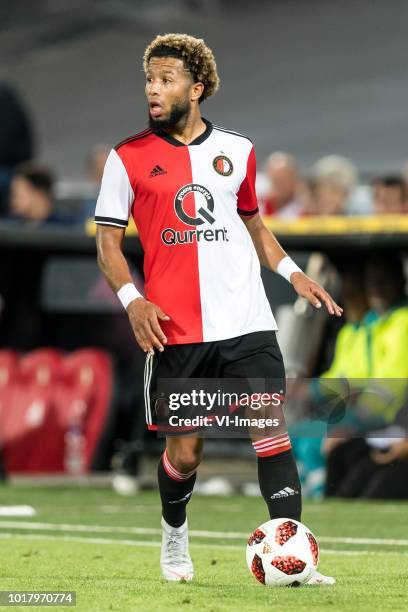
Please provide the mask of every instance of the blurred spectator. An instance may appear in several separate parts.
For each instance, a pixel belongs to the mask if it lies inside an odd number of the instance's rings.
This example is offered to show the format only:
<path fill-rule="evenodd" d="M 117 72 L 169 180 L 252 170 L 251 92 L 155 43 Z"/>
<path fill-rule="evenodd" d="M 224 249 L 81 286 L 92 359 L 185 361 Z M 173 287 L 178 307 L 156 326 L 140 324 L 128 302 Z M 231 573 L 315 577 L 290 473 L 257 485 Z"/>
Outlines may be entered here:
<path fill-rule="evenodd" d="M 408 212 L 407 189 L 404 179 L 398 175 L 385 175 L 374 180 L 373 185 L 373 206 L 375 214 L 403 214 Z"/>
<path fill-rule="evenodd" d="M 403 177 L 405 185 L 405 191 L 407 199 L 408 201 L 408 161 L 407 161 L 404 166 L 403 171 Z"/>
<path fill-rule="evenodd" d="M 54 215 L 53 193 L 54 179 L 52 173 L 48 168 L 35 162 L 25 162 L 17 167 L 13 175 L 11 182 L 10 189 L 9 212 L 10 218 L 26 221 L 35 224 L 40 224 L 48 222 L 59 221 Z"/>
<path fill-rule="evenodd" d="M 408 304 L 405 292 L 405 279 L 401 259 L 397 256 L 376 255 L 369 259 L 366 271 L 366 292 L 370 310 L 365 319 L 366 348 L 361 350 L 359 371 L 353 376 L 366 377 L 365 389 L 360 388 L 360 395 L 356 400 L 355 413 L 348 411 L 347 418 L 332 431 L 331 437 L 326 440 L 325 447 L 328 462 L 327 483 L 327 494 L 348 497 L 365 497 L 382 496 L 371 480 L 377 472 L 379 452 L 391 455 L 390 450 L 402 441 L 397 437 L 405 432 L 394 424 L 396 416 L 405 406 L 407 397 L 408 363 L 406 356 L 406 348 L 408 344 Z M 405 469 L 405 481 L 408 476 L 408 461 L 399 469 Z M 390 479 L 397 478 L 390 467 L 388 475 Z M 408 496 L 408 486 L 404 490 Z M 377 427 L 372 426 L 377 420 Z"/>
<path fill-rule="evenodd" d="M 106 144 L 101 144 L 95 146 L 90 152 L 87 159 L 87 174 L 90 181 L 96 186 L 96 190 L 98 190 L 101 182 L 106 161 L 108 156 L 110 152 L 110 148 Z"/>
<path fill-rule="evenodd" d="M 40 225 L 53 223 L 68 224 L 72 223 L 72 217 L 66 213 L 60 212 L 55 208 L 54 191 L 54 175 L 48 167 L 33 161 L 21 164 L 16 168 L 11 181 L 10 189 L 9 212 L 9 219 L 29 223 L 36 226 Z"/>
<path fill-rule="evenodd" d="M 379 317 L 383 316 L 387 314 L 392 315 L 398 314 L 400 308 L 404 309 L 400 312 L 408 314 L 408 306 L 405 288 L 406 282 L 403 263 L 400 257 L 396 254 L 387 253 L 387 257 L 382 254 L 374 254 L 369 258 L 366 269 L 366 288 L 369 305 L 374 313 Z"/>
<path fill-rule="evenodd" d="M 393 437 L 387 438 L 376 438 L 372 440 L 356 439 L 347 442 L 334 451 L 334 456 L 341 454 L 345 460 L 342 466 L 338 465 L 338 469 L 342 469 L 346 474 L 341 483 L 336 495 L 348 498 L 385 499 L 408 499 L 408 439 Z M 379 443 L 387 444 L 386 447 Z M 337 461 L 342 459 L 338 456 Z"/>
<path fill-rule="evenodd" d="M 78 217 L 78 222 L 82 224 L 88 220 L 93 219 L 95 212 L 96 200 L 101 182 L 106 161 L 110 151 L 110 148 L 106 145 L 102 144 L 100 145 L 96 145 L 90 152 L 87 158 L 87 176 L 94 192 L 93 197 L 89 197 L 84 201 Z"/>
<path fill-rule="evenodd" d="M 354 165 L 347 159 L 343 157 L 333 155 L 329 155 L 322 158 L 315 164 L 312 171 L 314 210 L 314 214 L 321 215 L 338 215 L 347 214 L 347 209 L 351 195 L 354 189 L 357 178 L 357 171 Z"/>
<path fill-rule="evenodd" d="M 5 212 L 7 203 L 9 185 L 13 169 L 20 163 L 28 160 L 33 157 L 33 136 L 30 121 L 26 111 L 20 99 L 14 90 L 6 83 L 0 81 L 0 114 L 1 118 L 0 125 L 0 216 Z"/>
<path fill-rule="evenodd" d="M 317 403 L 311 411 L 314 418 L 315 409 L 320 406 L 323 399 L 323 415 L 326 410 L 324 394 L 326 385 L 322 380 L 327 378 L 341 379 L 347 377 L 365 376 L 367 372 L 358 370 L 364 361 L 362 357 L 366 347 L 366 336 L 363 322 L 368 310 L 368 303 L 364 289 L 362 265 L 351 265 L 348 261 L 345 267 L 343 262 L 344 269 L 341 273 L 341 303 L 344 309 L 345 323 L 340 330 L 336 339 L 333 359 L 329 369 L 322 375 L 321 379 L 314 379 L 310 385 L 305 380 L 304 396 L 305 400 L 310 394 Z M 324 492 L 326 476 L 326 462 L 321 447 L 327 429 L 320 421 L 313 420 L 301 420 L 290 427 L 290 432 L 294 454 L 299 468 L 303 492 L 305 496 L 317 498 L 322 497 Z"/>
<path fill-rule="evenodd" d="M 272 215 L 286 219 L 292 219 L 298 217 L 302 214 L 302 205 L 298 197 L 298 193 L 300 182 L 295 158 L 287 153 L 279 152 L 275 152 L 270 155 L 267 160 L 265 166 L 265 171 L 268 183 L 268 191 L 266 197 L 260 203 L 260 208 L 261 214 L 268 215 Z"/>

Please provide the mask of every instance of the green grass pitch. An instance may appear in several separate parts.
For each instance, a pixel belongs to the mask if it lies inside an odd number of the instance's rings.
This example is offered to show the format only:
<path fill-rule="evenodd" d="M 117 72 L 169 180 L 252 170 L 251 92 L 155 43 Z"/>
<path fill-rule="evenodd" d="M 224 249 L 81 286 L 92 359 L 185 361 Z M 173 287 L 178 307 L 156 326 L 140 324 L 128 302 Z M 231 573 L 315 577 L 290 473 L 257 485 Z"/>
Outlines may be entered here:
<path fill-rule="evenodd" d="M 321 548 L 321 571 L 336 576 L 338 583 L 333 587 L 267 588 L 257 583 L 247 570 L 245 559 L 245 535 L 267 519 L 263 499 L 238 497 L 194 497 L 189 505 L 190 530 L 197 533 L 190 537 L 192 558 L 195 564 L 195 580 L 187 584 L 166 583 L 161 577 L 159 566 L 159 529 L 160 511 L 158 494 L 154 491 L 122 499 L 108 489 L 79 487 L 40 487 L 2 486 L 0 490 L 0 505 L 31 504 L 37 511 L 36 517 L 22 518 L 0 517 L 0 590 L 75 590 L 78 596 L 75 610 L 88 612 L 127 611 L 157 612 L 162 611 L 275 611 L 368 610 L 408 610 L 408 503 L 322 502 L 305 504 L 303 520 L 317 535 Z M 53 605 L 46 610 L 62 610 Z"/>

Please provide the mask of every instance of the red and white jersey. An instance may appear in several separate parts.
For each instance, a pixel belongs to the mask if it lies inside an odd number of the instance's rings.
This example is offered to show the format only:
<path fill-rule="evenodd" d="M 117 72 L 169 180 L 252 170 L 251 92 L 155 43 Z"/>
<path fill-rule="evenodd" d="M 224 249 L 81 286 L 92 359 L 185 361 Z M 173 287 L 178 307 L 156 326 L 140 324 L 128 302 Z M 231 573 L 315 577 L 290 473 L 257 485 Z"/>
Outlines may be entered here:
<path fill-rule="evenodd" d="M 146 130 L 123 141 L 111 151 L 106 163 L 95 215 L 95 223 L 126 227 L 129 217 L 133 216 L 144 251 L 145 297 L 163 310 L 171 319 L 167 322 L 160 322 L 169 344 L 197 343 L 227 339 L 257 331 L 277 329 L 260 275 L 260 263 L 249 233 L 240 216 L 252 216 L 258 211 L 255 189 L 256 160 L 253 146 L 249 138 L 206 122 L 206 131 L 187 146 L 162 131 Z"/>

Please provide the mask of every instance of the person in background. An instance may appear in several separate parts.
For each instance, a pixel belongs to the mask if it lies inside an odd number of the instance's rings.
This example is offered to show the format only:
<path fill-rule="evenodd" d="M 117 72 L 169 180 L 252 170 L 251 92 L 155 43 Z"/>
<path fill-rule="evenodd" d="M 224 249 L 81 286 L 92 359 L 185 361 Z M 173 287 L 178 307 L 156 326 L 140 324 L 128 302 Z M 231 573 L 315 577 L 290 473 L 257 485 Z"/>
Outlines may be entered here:
<path fill-rule="evenodd" d="M 26 351 L 38 346 L 44 329 L 42 315 L 42 274 L 48 253 L 41 250 L 31 250 L 29 254 L 24 250 L 2 251 L 2 264 L 0 268 L 0 295 L 4 302 L 0 320 L 0 345 Z M 54 212 L 53 188 L 54 182 L 53 176 L 48 168 L 35 162 L 26 162 L 17 166 L 11 181 L 8 214 L 5 222 L 14 225 L 23 226 L 31 231 L 35 231 L 58 219 Z M 25 279 L 17 283 L 16 279 Z"/>
<path fill-rule="evenodd" d="M 354 400 L 353 411 L 346 414 L 346 419 L 333 428 L 323 447 L 327 456 L 327 481 L 326 494 L 330 496 L 351 497 L 386 497 L 408 495 L 408 487 L 394 486 L 399 477 L 391 461 L 393 453 L 406 448 L 402 443 L 407 431 L 398 426 L 398 415 L 406 409 L 407 396 L 408 362 L 406 358 L 406 348 L 408 344 L 408 303 L 405 291 L 405 279 L 402 261 L 398 255 L 380 253 L 372 256 L 367 263 L 365 275 L 365 289 L 370 309 L 364 320 L 365 341 L 360 346 L 360 359 L 355 365 L 352 376 L 365 379 L 365 389 L 360 389 L 360 396 Z M 389 485 L 382 493 L 377 486 L 378 466 L 389 463 L 387 477 Z M 344 363 L 352 363 L 350 347 L 344 354 Z M 408 461 L 397 468 L 405 471 L 405 481 L 408 475 Z M 335 376 L 351 376 L 348 372 L 337 371 Z M 406 456 L 402 451 L 401 458 Z"/>
<path fill-rule="evenodd" d="M 406 202 L 408 208 L 408 160 L 404 165 L 402 173 L 405 186 Z"/>
<path fill-rule="evenodd" d="M 294 157 L 286 153 L 280 152 L 275 152 L 270 155 L 267 160 L 265 166 L 265 172 L 268 183 L 268 192 L 265 198 L 260 203 L 260 212 L 264 215 L 271 215 L 285 219 L 293 219 L 298 217 L 302 214 L 303 206 L 298 196 L 300 181 L 296 161 Z"/>
<path fill-rule="evenodd" d="M 394 439 L 387 450 L 373 449 L 366 463 L 369 476 L 369 482 L 366 488 L 366 492 L 370 498 L 395 499 L 408 499 L 408 438 L 398 440 Z"/>
<path fill-rule="evenodd" d="M 342 215 L 347 214 L 347 208 L 357 180 L 357 170 L 350 160 L 343 157 L 332 155 L 323 157 L 317 161 L 312 170 L 312 184 L 313 204 L 314 214 L 319 215 Z"/>
<path fill-rule="evenodd" d="M 106 161 L 110 151 L 110 146 L 103 144 L 98 144 L 91 150 L 88 156 L 87 161 L 87 174 L 89 179 L 96 187 L 96 191 L 98 191 L 100 186 Z"/>
<path fill-rule="evenodd" d="M 372 188 L 373 196 L 373 210 L 374 214 L 404 214 L 408 212 L 407 187 L 403 177 L 399 175 L 385 175 L 374 180 Z"/>
<path fill-rule="evenodd" d="M 343 262 L 339 271 L 341 284 L 341 300 L 344 310 L 345 323 L 337 334 L 333 357 L 329 369 L 318 378 L 311 381 L 305 381 L 304 399 L 311 402 L 311 418 L 303 419 L 293 424 L 289 430 L 292 442 L 292 446 L 298 466 L 304 495 L 310 498 L 319 498 L 324 495 L 326 476 L 326 459 L 322 451 L 322 444 L 328 431 L 324 420 L 315 420 L 315 405 L 321 406 L 323 398 L 323 415 L 327 408 L 322 393 L 326 386 L 325 379 L 340 379 L 346 377 L 353 378 L 366 375 L 359 370 L 366 344 L 366 336 L 363 322 L 368 310 L 368 304 L 364 287 L 363 266 L 349 260 Z"/>
<path fill-rule="evenodd" d="M 17 166 L 13 175 L 10 186 L 9 209 L 9 219 L 27 222 L 33 225 L 41 225 L 45 223 L 64 221 L 55 213 L 54 206 L 54 176 L 49 168 L 36 162 L 26 162 Z"/>
<path fill-rule="evenodd" d="M 4 82 L 0 82 L 0 114 L 1 118 L 0 123 L 0 217 L 6 213 L 9 188 L 11 178 L 14 168 L 19 164 L 33 158 L 34 154 L 34 143 L 33 132 L 30 119 L 22 102 L 14 89 L 8 84 Z"/>
<path fill-rule="evenodd" d="M 93 219 L 95 210 L 96 200 L 100 186 L 106 161 L 110 152 L 110 148 L 104 144 L 100 144 L 93 147 L 87 157 L 87 162 L 86 166 L 87 170 L 87 177 L 91 186 L 92 194 L 86 199 L 84 201 L 77 220 L 78 224 L 85 224 L 89 219 Z"/>

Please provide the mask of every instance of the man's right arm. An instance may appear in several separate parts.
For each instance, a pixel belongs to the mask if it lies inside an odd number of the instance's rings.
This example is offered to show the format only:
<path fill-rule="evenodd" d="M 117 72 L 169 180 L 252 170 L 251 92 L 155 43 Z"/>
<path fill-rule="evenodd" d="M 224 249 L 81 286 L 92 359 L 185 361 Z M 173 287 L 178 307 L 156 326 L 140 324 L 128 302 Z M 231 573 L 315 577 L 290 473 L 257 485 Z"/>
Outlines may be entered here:
<path fill-rule="evenodd" d="M 122 250 L 125 229 L 106 225 L 98 225 L 96 237 L 98 265 L 107 282 L 116 294 L 126 284 L 133 283 L 128 265 Z M 159 320 L 168 321 L 169 317 L 156 305 L 140 297 L 130 302 L 126 308 L 130 323 L 137 341 L 142 350 L 150 353 L 154 352 L 154 347 L 163 352 L 167 340 L 161 328 Z"/>

